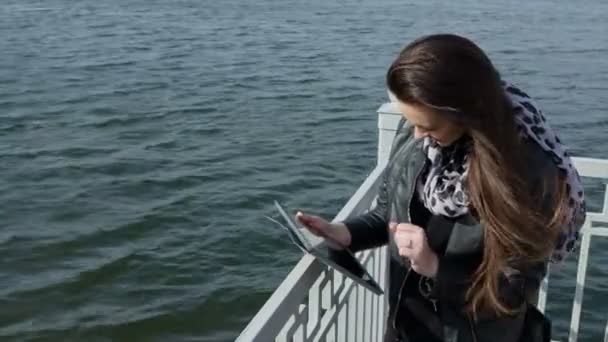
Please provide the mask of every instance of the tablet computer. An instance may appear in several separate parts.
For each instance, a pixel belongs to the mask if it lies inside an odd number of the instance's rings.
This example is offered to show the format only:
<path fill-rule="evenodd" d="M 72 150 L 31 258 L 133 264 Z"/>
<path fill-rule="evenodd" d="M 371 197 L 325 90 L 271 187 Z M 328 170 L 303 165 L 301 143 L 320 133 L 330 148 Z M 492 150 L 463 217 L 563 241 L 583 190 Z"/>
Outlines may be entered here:
<path fill-rule="evenodd" d="M 284 223 L 267 216 L 267 218 L 283 229 L 295 245 L 299 247 L 303 252 L 312 255 L 322 263 L 337 270 L 357 283 L 363 286 L 376 294 L 381 295 L 383 291 L 378 284 L 367 271 L 352 252 L 347 248 L 340 247 L 340 244 L 327 238 L 316 238 L 303 227 L 296 223 L 277 200 L 274 204 L 280 215 Z"/>

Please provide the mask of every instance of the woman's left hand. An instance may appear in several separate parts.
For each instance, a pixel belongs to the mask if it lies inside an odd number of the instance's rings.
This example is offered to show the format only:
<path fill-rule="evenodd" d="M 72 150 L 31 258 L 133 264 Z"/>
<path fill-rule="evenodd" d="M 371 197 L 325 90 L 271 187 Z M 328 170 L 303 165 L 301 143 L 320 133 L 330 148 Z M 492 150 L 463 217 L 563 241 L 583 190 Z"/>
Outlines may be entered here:
<path fill-rule="evenodd" d="M 409 259 L 413 270 L 419 274 L 428 277 L 435 277 L 438 267 L 438 255 L 429 247 L 425 231 L 420 227 L 415 225 L 404 223 L 397 224 L 393 222 L 389 224 L 389 229 L 394 235 L 395 242 L 399 250 L 400 255 Z"/>

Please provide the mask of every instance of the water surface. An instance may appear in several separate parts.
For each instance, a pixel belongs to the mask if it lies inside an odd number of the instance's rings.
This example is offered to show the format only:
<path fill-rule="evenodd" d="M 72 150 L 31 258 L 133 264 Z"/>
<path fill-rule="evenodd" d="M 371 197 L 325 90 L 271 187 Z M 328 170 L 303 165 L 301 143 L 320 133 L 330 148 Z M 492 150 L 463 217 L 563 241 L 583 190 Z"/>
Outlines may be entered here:
<path fill-rule="evenodd" d="M 0 336 L 6 341 L 232 341 L 301 256 L 262 216 L 273 211 L 271 202 L 275 198 L 326 217 L 333 217 L 374 167 L 377 135 L 375 110 L 387 99 L 382 80 L 387 67 L 403 44 L 425 33 L 454 32 L 470 36 L 488 52 L 505 77 L 535 96 L 557 130 L 576 155 L 608 158 L 606 139 L 608 128 L 608 3 L 601 1 L 400 1 L 189 0 L 171 1 L 149 0 L 66 1 L 7 0 L 0 9 L 0 214 Z M 595 242 L 585 301 L 583 341 L 599 341 L 606 322 L 608 299 L 602 288 L 608 274 L 606 244 Z M 553 284 L 550 310 L 558 338 L 565 339 L 574 281 L 571 266 Z M 593 208 L 601 207 L 598 182 L 590 182 Z"/>

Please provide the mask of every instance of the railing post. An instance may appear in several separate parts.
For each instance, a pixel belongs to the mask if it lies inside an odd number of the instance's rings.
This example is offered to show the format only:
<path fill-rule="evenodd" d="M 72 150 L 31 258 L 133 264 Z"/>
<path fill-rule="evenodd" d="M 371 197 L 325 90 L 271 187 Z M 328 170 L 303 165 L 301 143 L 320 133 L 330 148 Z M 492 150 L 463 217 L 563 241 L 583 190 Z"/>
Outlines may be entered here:
<path fill-rule="evenodd" d="M 393 97 L 389 95 L 392 102 L 384 103 L 378 110 L 378 146 L 377 165 L 385 165 L 388 161 L 392 144 L 395 136 L 397 127 L 402 116 L 394 101 Z M 376 340 L 381 341 L 383 338 L 389 305 L 388 301 L 389 285 L 389 273 L 388 269 L 389 259 L 389 254 L 386 249 L 386 247 L 382 247 L 382 252 L 378 251 L 378 256 L 381 260 L 380 263 L 384 264 L 382 273 L 383 279 L 378 279 L 385 291 L 383 300 L 382 314 L 377 315 L 383 321 L 377 321 L 380 326 L 378 329 L 379 335 Z"/>
<path fill-rule="evenodd" d="M 384 163 L 389 159 L 390 150 L 396 131 L 397 125 L 402 117 L 401 113 L 394 102 L 390 102 L 382 105 L 378 110 L 378 127 L 379 131 L 378 140 L 378 155 L 377 162 L 379 166 Z"/>

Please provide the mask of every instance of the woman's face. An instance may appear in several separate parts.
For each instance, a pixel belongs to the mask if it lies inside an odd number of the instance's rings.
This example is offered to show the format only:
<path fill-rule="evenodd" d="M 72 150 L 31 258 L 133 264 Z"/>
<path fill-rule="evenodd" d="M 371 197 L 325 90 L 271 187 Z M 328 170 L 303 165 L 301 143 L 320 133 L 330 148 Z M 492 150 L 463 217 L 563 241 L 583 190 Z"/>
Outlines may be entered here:
<path fill-rule="evenodd" d="M 404 117 L 415 127 L 415 138 L 423 138 L 429 136 L 437 141 L 441 146 L 448 146 L 463 136 L 465 129 L 453 121 L 449 120 L 444 116 L 431 109 L 419 105 L 409 104 L 397 101 L 397 104 Z"/>

